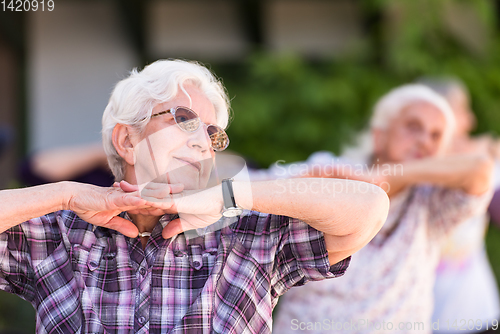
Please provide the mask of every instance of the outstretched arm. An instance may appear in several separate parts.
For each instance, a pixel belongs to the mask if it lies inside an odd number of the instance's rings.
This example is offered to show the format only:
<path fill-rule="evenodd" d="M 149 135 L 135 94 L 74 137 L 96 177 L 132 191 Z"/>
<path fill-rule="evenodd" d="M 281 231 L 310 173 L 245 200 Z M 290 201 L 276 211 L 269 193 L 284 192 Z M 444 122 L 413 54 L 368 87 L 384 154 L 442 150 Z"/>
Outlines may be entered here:
<path fill-rule="evenodd" d="M 245 187 L 239 187 L 235 184 L 235 199 L 241 201 L 243 208 L 269 213 L 297 218 L 307 223 L 314 228 L 323 232 L 331 264 L 337 263 L 351 255 L 366 245 L 378 232 L 386 220 L 389 207 L 389 201 L 387 196 L 381 188 L 364 182 L 348 180 L 308 178 L 309 179 L 286 179 L 252 183 L 252 198 L 248 198 L 249 192 L 238 192 Z"/>
<path fill-rule="evenodd" d="M 33 187 L 0 191 L 0 233 L 27 220 L 47 214 L 55 211 L 67 209 L 75 212 L 83 219 L 92 224 L 111 228 L 131 237 L 136 237 L 138 233 L 137 227 L 129 221 L 116 216 L 123 211 L 144 207 L 146 201 L 142 199 L 135 193 L 126 193 L 115 187 L 106 188 L 73 182 L 60 182 Z"/>
<path fill-rule="evenodd" d="M 463 155 L 429 158 L 405 162 L 402 166 L 402 173 L 391 173 L 387 179 L 393 191 L 396 192 L 408 186 L 417 184 L 428 183 L 444 187 L 460 189 L 469 194 L 474 195 L 480 195 L 486 192 L 490 187 L 494 161 L 489 156 L 482 154 L 469 154 Z"/>
<path fill-rule="evenodd" d="M 494 161 L 488 154 L 482 153 L 469 154 L 438 157 L 432 157 L 409 161 L 397 164 L 383 164 L 368 170 L 361 174 L 359 170 L 354 171 L 350 168 L 344 168 L 340 165 L 338 166 L 325 166 L 322 168 L 316 168 L 311 171 L 310 176 L 319 177 L 328 177 L 354 179 L 372 183 L 381 186 L 391 196 L 396 194 L 405 188 L 409 186 L 426 183 L 444 187 L 460 189 L 469 194 L 474 195 L 479 195 L 485 193 L 490 187 Z"/>
<path fill-rule="evenodd" d="M 287 216 L 300 219 L 320 231 L 324 232 L 325 239 L 331 264 L 336 263 L 354 253 L 368 243 L 380 229 L 385 221 L 389 206 L 388 197 L 382 189 L 372 184 L 349 180 L 312 178 L 310 179 L 287 179 L 257 182 L 248 182 L 234 181 L 233 185 L 236 203 L 242 208 L 271 214 Z M 180 218 L 169 223 L 162 232 L 166 239 L 187 230 L 208 226 L 220 218 L 223 205 L 221 185 L 206 190 L 193 193 L 184 192 L 179 195 L 165 197 L 157 184 L 151 184 L 142 192 L 149 206 L 170 209 L 174 201 L 176 211 L 180 213 Z M 123 181 L 120 185 L 125 191 L 133 191 L 137 188 Z"/>
<path fill-rule="evenodd" d="M 65 180 L 69 180 L 100 166 L 107 168 L 107 158 L 101 143 L 94 143 L 85 145 L 64 147 L 47 150 L 35 153 L 31 160 L 33 172 L 44 179 L 54 182 Z"/>

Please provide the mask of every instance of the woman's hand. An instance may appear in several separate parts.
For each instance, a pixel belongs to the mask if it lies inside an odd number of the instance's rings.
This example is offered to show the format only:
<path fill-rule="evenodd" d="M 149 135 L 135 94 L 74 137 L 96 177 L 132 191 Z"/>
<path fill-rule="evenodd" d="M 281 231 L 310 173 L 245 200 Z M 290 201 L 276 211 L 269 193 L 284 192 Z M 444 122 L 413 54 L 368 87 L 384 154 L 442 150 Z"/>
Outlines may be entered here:
<path fill-rule="evenodd" d="M 127 211 L 132 214 L 146 215 L 161 216 L 165 214 L 176 214 L 177 212 L 174 206 L 174 202 L 172 196 L 172 194 L 180 193 L 185 187 L 181 184 L 168 184 L 160 182 L 149 182 L 140 193 L 140 197 L 146 200 L 152 200 L 156 202 L 161 202 L 161 204 L 156 203 L 156 206 L 147 206 L 140 208 L 129 210 Z M 125 193 L 135 193 L 139 194 L 139 186 L 131 184 L 126 181 L 122 181 L 113 183 L 113 187 L 121 188 Z"/>
<path fill-rule="evenodd" d="M 220 185 L 202 191 L 198 190 L 183 191 L 182 193 L 173 195 L 174 207 L 179 214 L 179 218 L 172 221 L 164 227 L 162 234 L 165 239 L 171 238 L 175 235 L 189 230 L 207 227 L 218 221 L 222 216 L 223 201 L 222 198 L 222 189 Z M 148 202 L 149 205 L 154 206 L 154 202 Z"/>
<path fill-rule="evenodd" d="M 115 230 L 129 237 L 136 237 L 138 233 L 137 227 L 130 221 L 117 216 L 123 211 L 140 210 L 148 207 L 145 200 L 141 198 L 137 192 L 126 192 L 118 187 L 111 187 L 107 188 L 90 185 L 70 182 L 70 189 L 71 196 L 64 207 L 76 213 L 82 219 L 96 226 L 101 226 Z"/>
<path fill-rule="evenodd" d="M 198 190 L 183 190 L 183 184 L 170 184 L 154 182 L 150 182 L 145 186 L 141 192 L 141 196 L 146 202 L 147 208 L 138 209 L 128 212 L 147 215 L 179 214 L 179 218 L 172 221 L 164 228 L 162 235 L 167 239 L 175 235 L 183 232 L 189 230 L 206 227 L 218 221 L 222 215 L 222 191 L 220 186 L 213 187 L 208 189 Z M 123 191 L 131 193 L 139 191 L 138 185 L 132 185 L 125 181 L 119 183 L 115 183 L 114 187 L 120 187 Z"/>

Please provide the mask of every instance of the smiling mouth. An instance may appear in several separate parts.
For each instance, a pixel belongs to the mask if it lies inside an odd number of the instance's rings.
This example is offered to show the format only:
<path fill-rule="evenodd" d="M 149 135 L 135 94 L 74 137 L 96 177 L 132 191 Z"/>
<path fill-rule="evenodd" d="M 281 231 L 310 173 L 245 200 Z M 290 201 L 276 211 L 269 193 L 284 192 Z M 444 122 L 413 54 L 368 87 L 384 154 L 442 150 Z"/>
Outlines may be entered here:
<path fill-rule="evenodd" d="M 191 161 L 179 158 L 174 158 L 181 162 L 196 169 L 199 173 L 201 170 L 201 163 L 200 163 L 196 161 Z"/>

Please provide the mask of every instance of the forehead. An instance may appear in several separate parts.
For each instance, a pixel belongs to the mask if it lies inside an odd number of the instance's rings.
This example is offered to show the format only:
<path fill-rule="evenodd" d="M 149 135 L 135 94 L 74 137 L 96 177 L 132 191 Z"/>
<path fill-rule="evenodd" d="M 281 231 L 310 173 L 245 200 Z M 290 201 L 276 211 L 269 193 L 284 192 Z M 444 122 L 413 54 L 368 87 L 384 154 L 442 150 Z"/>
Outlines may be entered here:
<path fill-rule="evenodd" d="M 411 120 L 420 122 L 423 126 L 428 127 L 438 128 L 444 131 L 446 124 L 446 119 L 442 111 L 435 106 L 429 103 L 425 102 L 416 102 L 404 107 L 397 117 L 396 116 L 395 121 L 406 122 Z M 399 122 L 392 122 L 397 123 Z"/>
<path fill-rule="evenodd" d="M 174 98 L 166 102 L 156 104 L 153 108 L 153 114 L 166 110 L 180 106 L 189 108 L 196 112 L 203 122 L 207 123 L 216 124 L 216 113 L 214 105 L 202 91 L 201 89 L 191 84 L 184 84 L 184 91 L 179 87 L 177 94 Z"/>

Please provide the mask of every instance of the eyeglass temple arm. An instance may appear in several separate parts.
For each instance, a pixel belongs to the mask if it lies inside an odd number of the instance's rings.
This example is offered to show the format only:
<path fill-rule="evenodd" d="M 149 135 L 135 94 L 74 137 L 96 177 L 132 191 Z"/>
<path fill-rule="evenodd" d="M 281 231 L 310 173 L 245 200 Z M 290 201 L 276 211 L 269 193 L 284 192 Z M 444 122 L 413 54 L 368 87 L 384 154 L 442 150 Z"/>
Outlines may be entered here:
<path fill-rule="evenodd" d="M 173 108 L 170 109 L 166 110 L 165 110 L 155 114 L 151 115 L 151 117 L 159 116 L 165 114 L 169 113 L 173 114 L 172 111 Z"/>

